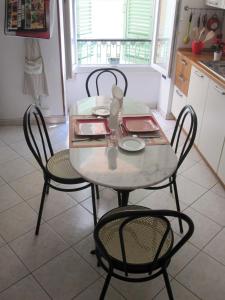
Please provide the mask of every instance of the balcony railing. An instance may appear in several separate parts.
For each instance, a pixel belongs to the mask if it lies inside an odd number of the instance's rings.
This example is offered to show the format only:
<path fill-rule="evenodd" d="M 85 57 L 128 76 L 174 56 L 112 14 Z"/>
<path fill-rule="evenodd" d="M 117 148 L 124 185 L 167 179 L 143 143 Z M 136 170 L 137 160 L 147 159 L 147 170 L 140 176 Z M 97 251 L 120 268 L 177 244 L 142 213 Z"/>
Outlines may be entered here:
<path fill-rule="evenodd" d="M 145 39 L 102 39 L 77 39 L 77 56 L 78 64 L 108 64 L 112 65 L 121 64 L 150 64 L 151 59 L 152 41 Z"/>

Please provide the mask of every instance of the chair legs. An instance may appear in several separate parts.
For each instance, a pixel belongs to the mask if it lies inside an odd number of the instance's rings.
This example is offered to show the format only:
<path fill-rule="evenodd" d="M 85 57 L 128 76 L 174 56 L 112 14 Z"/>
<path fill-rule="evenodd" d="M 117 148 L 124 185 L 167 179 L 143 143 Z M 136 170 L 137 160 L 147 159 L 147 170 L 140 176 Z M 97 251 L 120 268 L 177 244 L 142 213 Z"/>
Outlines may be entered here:
<path fill-rule="evenodd" d="M 109 284 L 112 276 L 112 270 L 110 269 L 108 274 L 105 280 L 105 282 L 100 296 L 99 300 L 104 300 Z"/>
<path fill-rule="evenodd" d="M 39 229 L 41 221 L 42 214 L 44 205 L 45 197 L 46 194 L 49 187 L 48 184 L 48 180 L 45 180 L 43 188 L 41 200 L 40 205 L 38 216 L 37 224 L 36 226 L 35 235 L 38 235 L 39 231 Z"/>
<path fill-rule="evenodd" d="M 173 186 L 175 198 L 176 203 L 177 211 L 180 212 L 180 207 L 178 193 L 176 181 L 175 177 L 173 180 Z M 183 227 L 181 218 L 177 219 L 179 220 L 180 233 L 183 233 Z"/>
<path fill-rule="evenodd" d="M 174 299 L 170 283 L 167 271 L 166 270 L 165 268 L 163 271 L 163 275 L 167 291 L 168 295 L 170 300 L 174 300 Z"/>
<path fill-rule="evenodd" d="M 94 224 L 95 226 L 97 223 L 97 212 L 96 208 L 95 195 L 95 190 L 97 186 L 94 186 L 92 183 L 91 187 L 92 201 L 93 212 Z"/>
<path fill-rule="evenodd" d="M 99 188 L 98 185 L 95 185 L 96 197 L 98 201 L 100 198 L 99 192 Z"/>
<path fill-rule="evenodd" d="M 169 185 L 170 190 L 171 195 L 173 193 L 172 182 L 171 176 L 169 179 L 170 187 Z"/>

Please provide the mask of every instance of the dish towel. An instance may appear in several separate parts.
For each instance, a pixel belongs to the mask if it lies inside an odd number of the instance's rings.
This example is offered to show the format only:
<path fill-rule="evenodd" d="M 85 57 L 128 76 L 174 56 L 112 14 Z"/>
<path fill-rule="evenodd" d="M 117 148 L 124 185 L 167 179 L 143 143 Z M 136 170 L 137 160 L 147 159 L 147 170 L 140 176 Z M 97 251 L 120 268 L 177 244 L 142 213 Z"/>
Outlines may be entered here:
<path fill-rule="evenodd" d="M 34 99 L 36 103 L 40 105 L 40 96 L 47 96 L 49 95 L 48 91 L 48 87 L 45 73 L 43 59 L 41 55 L 41 51 L 40 47 L 39 42 L 37 39 L 27 38 L 29 39 L 25 39 L 25 54 L 24 77 L 24 85 L 23 90 L 24 94 L 31 95 Z"/>

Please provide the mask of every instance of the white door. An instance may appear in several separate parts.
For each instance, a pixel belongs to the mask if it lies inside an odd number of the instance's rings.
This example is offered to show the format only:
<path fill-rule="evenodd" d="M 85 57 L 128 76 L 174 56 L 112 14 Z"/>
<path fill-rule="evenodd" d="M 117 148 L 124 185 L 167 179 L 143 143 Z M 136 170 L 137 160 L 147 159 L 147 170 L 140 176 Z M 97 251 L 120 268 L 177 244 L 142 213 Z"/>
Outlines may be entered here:
<path fill-rule="evenodd" d="M 153 38 L 152 59 L 151 66 L 155 69 L 164 75 L 170 77 L 171 68 L 171 64 L 173 55 L 174 42 L 176 26 L 176 19 L 178 8 L 178 0 L 156 0 L 155 18 L 154 33 Z"/>

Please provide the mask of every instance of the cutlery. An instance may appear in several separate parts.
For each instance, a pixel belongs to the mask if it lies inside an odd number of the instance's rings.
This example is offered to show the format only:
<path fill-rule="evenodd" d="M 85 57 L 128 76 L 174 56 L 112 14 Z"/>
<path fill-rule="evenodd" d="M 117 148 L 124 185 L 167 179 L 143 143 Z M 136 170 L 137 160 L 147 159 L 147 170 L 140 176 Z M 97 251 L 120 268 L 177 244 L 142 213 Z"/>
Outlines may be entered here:
<path fill-rule="evenodd" d="M 192 20 L 193 14 L 192 16 L 192 12 L 191 12 L 188 23 L 186 35 L 184 36 L 183 41 L 184 44 L 188 44 L 190 40 L 190 32 Z"/>
<path fill-rule="evenodd" d="M 105 139 L 105 136 L 104 138 L 102 137 L 100 138 L 77 138 L 72 140 L 72 142 L 76 142 L 89 141 L 100 141 Z"/>

